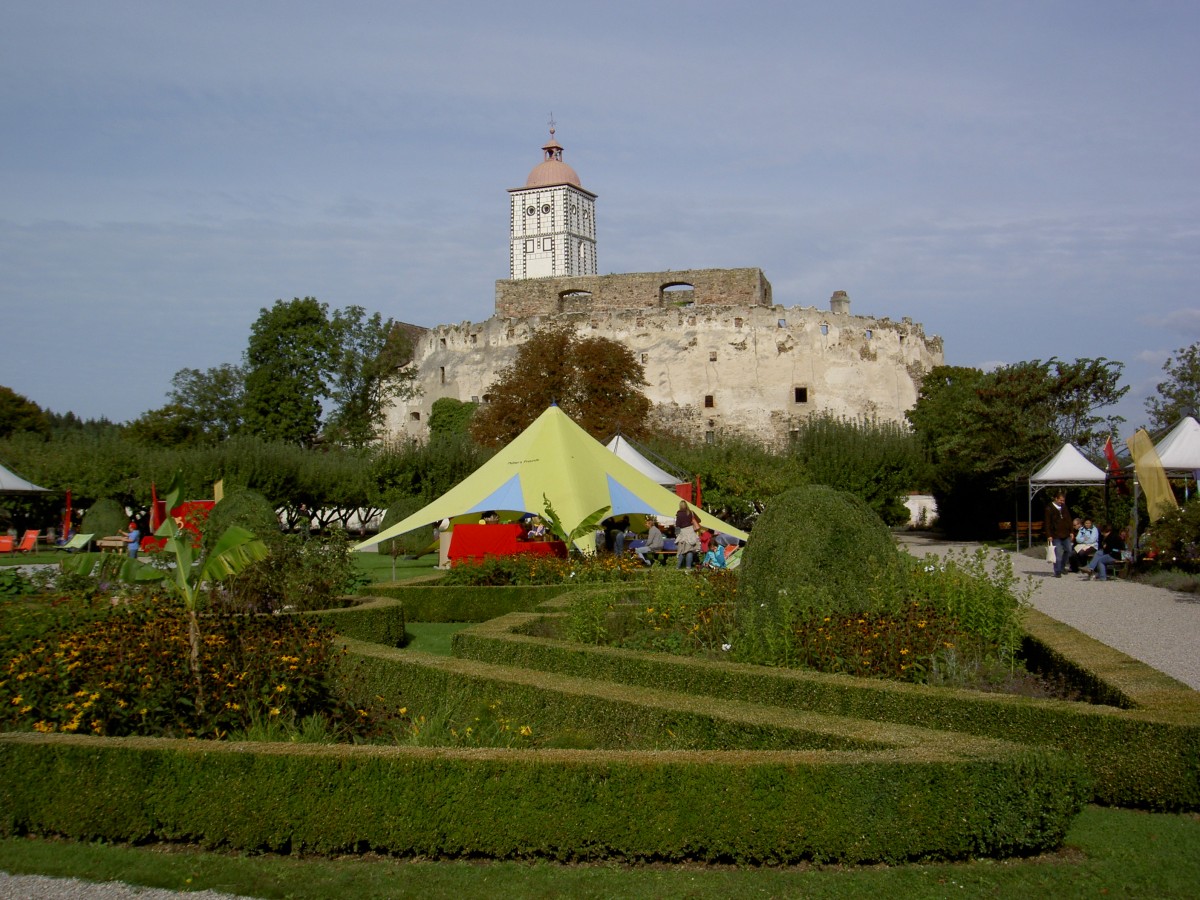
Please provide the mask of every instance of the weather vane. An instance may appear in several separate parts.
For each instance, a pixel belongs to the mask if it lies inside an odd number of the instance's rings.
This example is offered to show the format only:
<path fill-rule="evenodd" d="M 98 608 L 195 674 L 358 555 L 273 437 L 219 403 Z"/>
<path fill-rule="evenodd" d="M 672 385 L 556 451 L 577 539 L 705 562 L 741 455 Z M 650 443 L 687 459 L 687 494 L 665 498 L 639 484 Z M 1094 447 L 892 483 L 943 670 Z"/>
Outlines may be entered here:
<path fill-rule="evenodd" d="M 556 123 L 554 119 L 552 111 L 550 113 L 549 123 L 548 121 L 551 136 L 555 135 L 555 129 Z"/>

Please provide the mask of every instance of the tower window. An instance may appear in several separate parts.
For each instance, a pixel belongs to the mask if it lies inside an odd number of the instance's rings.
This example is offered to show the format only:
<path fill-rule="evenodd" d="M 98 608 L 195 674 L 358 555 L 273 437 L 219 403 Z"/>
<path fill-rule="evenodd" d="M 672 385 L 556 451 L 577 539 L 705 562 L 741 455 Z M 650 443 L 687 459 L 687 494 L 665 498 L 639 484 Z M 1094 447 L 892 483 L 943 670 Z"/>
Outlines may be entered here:
<path fill-rule="evenodd" d="M 715 406 L 715 402 L 714 395 L 704 395 L 704 408 L 712 408 Z"/>
<path fill-rule="evenodd" d="M 478 336 L 475 332 L 470 335 L 470 343 L 474 345 L 478 343 Z"/>
<path fill-rule="evenodd" d="M 873 336 L 873 329 L 866 329 L 865 336 L 867 340 L 871 340 Z"/>
<path fill-rule="evenodd" d="M 410 420 L 414 422 L 420 422 L 420 411 L 412 411 L 410 414 Z"/>
<path fill-rule="evenodd" d="M 531 239 L 527 239 L 525 242 L 525 252 L 530 253 L 534 252 L 535 246 L 535 242 Z"/>
<path fill-rule="evenodd" d="M 743 319 L 740 317 L 736 317 L 734 320 L 734 327 L 739 329 L 743 327 Z"/>
<path fill-rule="evenodd" d="M 549 214 L 551 210 L 550 204 L 544 204 L 542 207 L 543 214 Z"/>
<path fill-rule="evenodd" d="M 820 326 L 820 333 L 823 335 L 828 335 L 829 330 L 829 326 L 823 322 Z"/>
<path fill-rule="evenodd" d="M 786 327 L 787 323 L 786 319 L 781 318 L 777 320 L 778 327 L 782 328 Z"/>
<path fill-rule="evenodd" d="M 705 441 L 707 444 L 711 444 L 715 443 L 715 432 L 710 430 L 705 432 Z"/>
<path fill-rule="evenodd" d="M 554 238 L 544 238 L 542 242 L 542 249 L 545 251 L 549 251 L 553 250 L 554 246 Z"/>
<path fill-rule="evenodd" d="M 709 352 L 709 362 L 717 362 L 717 351 L 714 350 Z"/>
<path fill-rule="evenodd" d="M 440 339 L 440 345 L 441 349 L 446 349 L 447 345 L 447 341 L 445 337 L 441 338 Z"/>
<path fill-rule="evenodd" d="M 532 206 L 527 208 L 526 213 L 531 216 L 536 214 L 536 208 Z"/>
<path fill-rule="evenodd" d="M 441 385 L 446 383 L 446 368 L 443 366 L 439 368 L 440 381 Z"/>
<path fill-rule="evenodd" d="M 794 402 L 799 404 L 808 402 L 808 395 L 806 387 L 794 387 Z"/>

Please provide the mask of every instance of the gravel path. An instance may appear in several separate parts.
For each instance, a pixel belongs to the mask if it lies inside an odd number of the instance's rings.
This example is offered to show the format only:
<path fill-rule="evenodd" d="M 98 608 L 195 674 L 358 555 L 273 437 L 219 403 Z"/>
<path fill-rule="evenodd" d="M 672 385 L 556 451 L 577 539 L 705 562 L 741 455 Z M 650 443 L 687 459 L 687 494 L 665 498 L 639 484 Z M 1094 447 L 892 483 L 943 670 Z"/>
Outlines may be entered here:
<path fill-rule="evenodd" d="M 1059 580 L 1052 577 L 1051 567 L 1043 560 L 1009 552 L 1015 573 L 1032 577 L 1037 587 L 1030 601 L 1034 607 L 1092 637 L 1171 676 L 1194 689 L 1200 690 L 1200 596 L 1111 579 L 1105 582 L 1086 581 L 1079 575 L 1066 574 Z M 171 900 L 184 896 L 191 900 L 238 900 L 236 896 L 209 891 L 182 894 L 167 890 L 132 887 L 119 882 L 96 883 L 39 876 L 13 876 L 0 872 L 0 898 L 7 900 Z M 917 558 L 930 554 L 943 555 L 952 551 L 974 553 L 978 544 L 945 542 L 918 533 L 904 533 L 899 542 Z"/>
<path fill-rule="evenodd" d="M 1037 586 L 1030 602 L 1036 609 L 1176 679 L 1194 689 L 1200 690 L 1200 595 L 1176 592 L 1110 578 L 1104 582 L 1084 580 L 1082 575 L 1065 573 L 1062 578 L 1053 578 L 1051 566 L 1042 559 L 1009 552 L 1015 573 L 1031 577 Z M 974 552 L 980 545 L 939 541 L 923 535 L 904 533 L 900 543 L 913 555 L 921 557 L 929 553 L 942 555 L 952 550 Z"/>

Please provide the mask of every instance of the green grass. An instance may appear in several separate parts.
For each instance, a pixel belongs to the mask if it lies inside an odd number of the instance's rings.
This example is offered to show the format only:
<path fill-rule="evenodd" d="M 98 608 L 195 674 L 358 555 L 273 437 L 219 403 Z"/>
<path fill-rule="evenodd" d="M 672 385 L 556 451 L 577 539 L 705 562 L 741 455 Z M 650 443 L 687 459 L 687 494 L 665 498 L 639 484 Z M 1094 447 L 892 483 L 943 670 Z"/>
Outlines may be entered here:
<path fill-rule="evenodd" d="M 393 579 L 393 557 L 370 550 L 352 554 L 357 569 L 370 577 L 372 583 L 409 580 L 413 577 L 436 574 L 437 554 L 429 554 L 418 559 L 411 560 L 400 557 L 395 560 L 395 575 Z"/>
<path fill-rule="evenodd" d="M 414 649 L 433 654 L 451 656 L 451 639 L 455 633 L 474 624 L 465 622 L 449 623 L 407 622 L 404 628 L 409 639 L 405 649 Z"/>
<path fill-rule="evenodd" d="M 24 838 L 0 839 L 0 870 L 15 874 L 41 874 L 97 881 L 119 880 L 139 885 L 177 890 L 210 889 L 264 898 L 335 898 L 456 897 L 503 893 L 506 898 L 566 896 L 577 897 L 655 897 L 724 898 L 737 896 L 858 898 L 863 896 L 944 897 L 1025 896 L 1090 897 L 1101 895 L 1166 898 L 1194 897 L 1200 880 L 1200 816 L 1145 813 L 1090 807 L 1081 815 L 1061 852 L 1036 859 L 850 868 L 833 867 L 569 866 L 548 863 L 427 861 L 372 857 L 303 859 L 282 856 L 221 854 L 161 846 L 131 847 Z"/>

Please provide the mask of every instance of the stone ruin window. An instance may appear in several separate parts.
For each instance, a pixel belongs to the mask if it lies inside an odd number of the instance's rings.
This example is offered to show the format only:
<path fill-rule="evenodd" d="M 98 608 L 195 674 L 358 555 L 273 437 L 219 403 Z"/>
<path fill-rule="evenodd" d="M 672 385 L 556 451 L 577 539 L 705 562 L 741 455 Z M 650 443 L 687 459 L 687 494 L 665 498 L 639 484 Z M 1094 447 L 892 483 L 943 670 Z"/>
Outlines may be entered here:
<path fill-rule="evenodd" d="M 478 404 L 480 401 L 480 399 L 478 395 L 473 395 L 470 402 Z"/>
<path fill-rule="evenodd" d="M 470 343 L 474 345 L 478 343 L 478 336 L 475 332 L 470 335 Z"/>
<path fill-rule="evenodd" d="M 717 362 L 717 351 L 714 350 L 709 352 L 709 362 Z"/>
<path fill-rule="evenodd" d="M 715 444 L 715 432 L 711 430 L 705 432 L 705 440 L 706 444 Z"/>
<path fill-rule="evenodd" d="M 714 395 L 704 395 L 704 408 L 715 408 L 715 400 Z"/>
<path fill-rule="evenodd" d="M 823 323 L 819 325 L 820 329 L 820 333 L 823 335 L 828 335 L 829 331 L 829 327 L 827 323 Z"/>
<path fill-rule="evenodd" d="M 737 316 L 734 320 L 734 327 L 739 329 L 743 327 L 743 318 Z"/>
<path fill-rule="evenodd" d="M 865 333 L 865 337 L 867 340 L 871 340 L 873 336 L 873 329 L 866 329 Z"/>
<path fill-rule="evenodd" d="M 647 364 L 649 357 L 649 353 L 641 353 L 640 358 L 640 362 L 643 364 Z"/>
<path fill-rule="evenodd" d="M 808 403 L 808 394 L 807 387 L 799 386 L 794 387 L 794 402 L 798 404 Z"/>
<path fill-rule="evenodd" d="M 443 366 L 439 368 L 440 383 L 444 385 L 446 382 L 446 367 Z"/>
<path fill-rule="evenodd" d="M 787 322 L 785 318 L 781 318 L 777 320 L 777 326 L 780 328 L 784 328 L 787 326 Z"/>
<path fill-rule="evenodd" d="M 442 349 L 446 349 L 447 345 L 447 341 L 445 337 L 441 338 L 440 339 L 440 348 Z"/>
<path fill-rule="evenodd" d="M 659 290 L 659 305 L 664 306 L 673 306 L 679 308 L 689 308 L 694 307 L 694 285 L 684 282 L 670 282 L 661 286 Z"/>
<path fill-rule="evenodd" d="M 410 414 L 410 420 L 414 422 L 420 422 L 420 411 L 411 411 Z"/>

